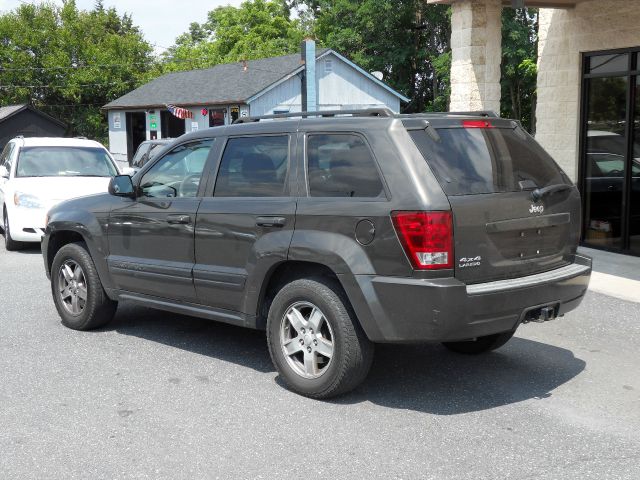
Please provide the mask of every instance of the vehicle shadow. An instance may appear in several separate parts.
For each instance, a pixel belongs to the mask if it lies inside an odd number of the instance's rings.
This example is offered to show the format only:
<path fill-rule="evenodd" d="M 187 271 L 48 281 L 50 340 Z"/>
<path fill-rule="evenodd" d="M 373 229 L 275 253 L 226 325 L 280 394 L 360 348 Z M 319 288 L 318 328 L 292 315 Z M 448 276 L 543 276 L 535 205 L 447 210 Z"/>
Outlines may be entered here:
<path fill-rule="evenodd" d="M 13 253 L 24 255 L 41 255 L 41 248 L 39 243 L 27 243 L 19 248 L 19 249 L 12 252 Z"/>
<path fill-rule="evenodd" d="M 532 399 L 542 399 L 550 397 L 552 391 L 575 377 L 585 369 L 586 362 L 574 356 L 570 350 L 531 340 L 514 337 L 508 344 L 495 352 L 474 356 L 456 354 L 439 345 L 376 345 L 376 353 L 370 374 L 364 384 L 350 395 L 334 400 L 337 404 L 349 404 L 367 401 L 390 408 L 407 409 L 442 415 L 452 415 L 484 410 Z"/>
<path fill-rule="evenodd" d="M 352 393 L 328 402 L 336 404 L 352 404 L 367 402 L 390 408 L 407 409 L 439 415 L 451 415 L 484 410 L 532 399 L 548 398 L 553 390 L 572 379 L 585 369 L 586 363 L 564 348 L 516 337 L 498 351 L 478 356 L 469 356 L 452 353 L 439 345 L 376 345 L 376 353 L 370 373 L 364 384 Z M 269 356 L 264 333 L 209 321 L 135 306 L 123 303 L 119 308 L 115 319 L 106 329 L 156 342 L 230 362 L 265 373 L 275 371 Z M 276 382 L 284 386 L 278 376 Z"/>
<path fill-rule="evenodd" d="M 121 302 L 113 321 L 100 331 L 115 331 L 122 334 L 141 338 L 202 355 L 224 360 L 265 373 L 275 371 L 269 356 L 264 332 L 239 327 L 183 315 L 138 306 L 125 302 Z"/>

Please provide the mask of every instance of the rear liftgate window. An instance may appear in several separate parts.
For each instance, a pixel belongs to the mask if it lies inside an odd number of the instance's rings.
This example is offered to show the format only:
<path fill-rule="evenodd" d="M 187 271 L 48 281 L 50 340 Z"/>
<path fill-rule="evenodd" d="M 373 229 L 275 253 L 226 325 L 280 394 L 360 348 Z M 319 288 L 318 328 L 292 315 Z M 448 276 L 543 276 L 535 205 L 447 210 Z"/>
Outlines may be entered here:
<path fill-rule="evenodd" d="M 495 128 L 488 121 L 462 121 L 459 127 L 434 128 L 430 126 L 425 130 L 409 131 L 410 135 L 438 179 L 446 195 L 460 195 L 510 192 L 544 187 L 555 184 L 572 183 L 553 160 L 532 137 L 520 127 L 512 128 Z"/>

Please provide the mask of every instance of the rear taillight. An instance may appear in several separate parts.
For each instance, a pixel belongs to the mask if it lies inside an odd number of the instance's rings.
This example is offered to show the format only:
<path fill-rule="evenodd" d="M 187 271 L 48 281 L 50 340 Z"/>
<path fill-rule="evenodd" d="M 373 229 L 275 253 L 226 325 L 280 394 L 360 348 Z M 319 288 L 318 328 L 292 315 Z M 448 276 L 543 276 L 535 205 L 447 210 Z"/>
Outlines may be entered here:
<path fill-rule="evenodd" d="M 392 213 L 392 220 L 399 239 L 414 268 L 420 270 L 448 269 L 453 268 L 453 234 L 452 217 L 451 212 L 396 211 Z"/>
<path fill-rule="evenodd" d="M 494 127 L 489 121 L 483 120 L 463 120 L 461 125 L 465 128 L 494 128 Z"/>

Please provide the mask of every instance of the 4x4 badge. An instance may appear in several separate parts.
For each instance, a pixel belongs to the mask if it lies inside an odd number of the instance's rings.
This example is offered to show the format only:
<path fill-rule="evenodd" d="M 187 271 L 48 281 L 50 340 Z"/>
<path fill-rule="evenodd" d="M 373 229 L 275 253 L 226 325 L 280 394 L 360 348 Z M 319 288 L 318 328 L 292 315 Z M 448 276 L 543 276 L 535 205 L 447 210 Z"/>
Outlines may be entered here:
<path fill-rule="evenodd" d="M 478 256 L 474 257 L 463 257 L 459 259 L 459 268 L 464 268 L 480 266 L 481 264 L 481 260 L 482 260 L 481 256 Z"/>
<path fill-rule="evenodd" d="M 534 213 L 543 213 L 544 210 L 544 206 L 542 205 L 537 205 L 531 204 L 529 211 L 529 213 L 533 214 Z"/>

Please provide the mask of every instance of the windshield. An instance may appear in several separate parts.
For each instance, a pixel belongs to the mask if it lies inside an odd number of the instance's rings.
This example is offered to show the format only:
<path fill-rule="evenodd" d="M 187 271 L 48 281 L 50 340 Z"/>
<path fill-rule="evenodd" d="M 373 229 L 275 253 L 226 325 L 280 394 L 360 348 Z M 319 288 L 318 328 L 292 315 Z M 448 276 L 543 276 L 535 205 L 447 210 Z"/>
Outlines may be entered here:
<path fill-rule="evenodd" d="M 525 188 L 540 188 L 555 184 L 571 183 L 570 181 L 553 160 L 535 140 L 522 129 L 502 128 L 438 128 L 429 133 L 423 130 L 409 132 L 415 143 L 437 177 L 447 195 L 461 195 L 519 191 Z"/>
<path fill-rule="evenodd" d="M 138 148 L 133 158 L 132 163 L 133 166 L 142 166 L 142 160 L 147 152 L 148 152 L 150 148 L 150 144 L 146 143 L 142 143 Z"/>
<path fill-rule="evenodd" d="M 159 143 L 157 144 L 152 144 L 149 149 L 148 155 L 150 159 L 154 158 L 162 149 L 161 147 L 163 147 L 167 144 L 163 144 Z"/>
<path fill-rule="evenodd" d="M 116 168 L 105 149 L 89 147 L 57 147 L 44 146 L 40 147 L 25 147 L 21 149 L 16 170 L 16 177 L 56 177 L 60 176 L 79 177 L 110 177 L 118 174 Z"/>

